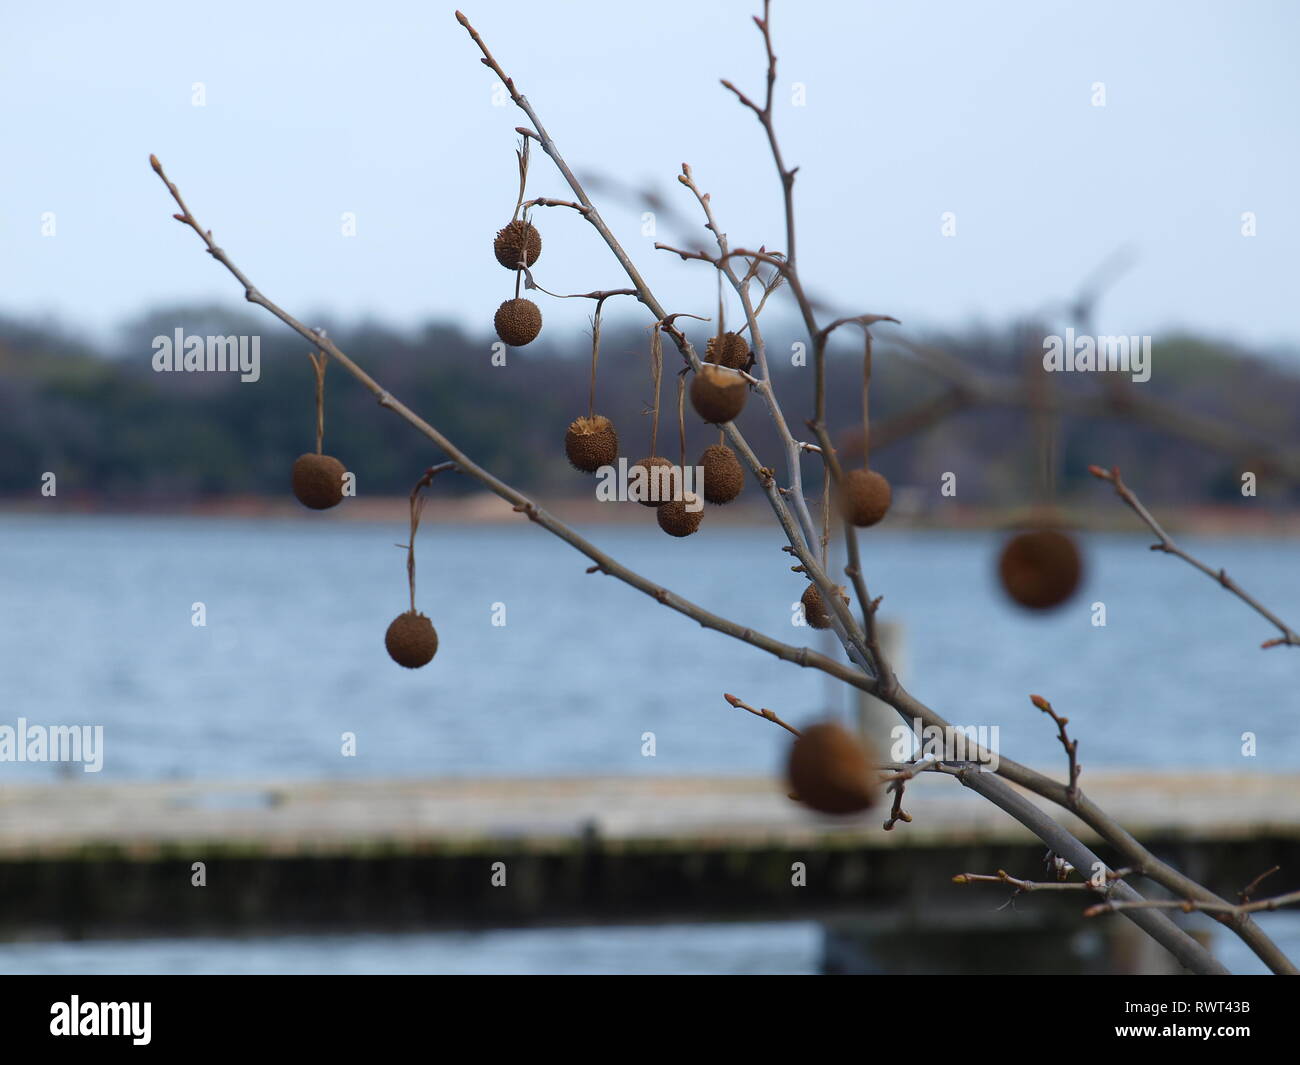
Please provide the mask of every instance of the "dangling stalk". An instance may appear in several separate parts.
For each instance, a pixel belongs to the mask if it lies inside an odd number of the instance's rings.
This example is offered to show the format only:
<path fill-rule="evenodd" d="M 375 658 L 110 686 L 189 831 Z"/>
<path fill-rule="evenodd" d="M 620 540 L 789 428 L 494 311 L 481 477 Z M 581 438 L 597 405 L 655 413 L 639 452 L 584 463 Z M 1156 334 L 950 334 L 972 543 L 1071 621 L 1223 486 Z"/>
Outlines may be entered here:
<path fill-rule="evenodd" d="M 516 206 L 512 215 L 512 221 L 517 220 L 519 216 L 519 212 L 524 200 L 527 174 L 528 170 L 530 145 L 528 137 L 521 137 L 522 147 L 516 151 L 518 161 L 519 177 L 519 188 Z"/>
<path fill-rule="evenodd" d="M 588 420 L 594 418 L 594 399 L 596 387 L 597 369 L 600 342 L 601 320 L 604 298 L 597 298 L 595 312 L 593 318 L 592 343 L 592 354 L 590 376 Z"/>
<path fill-rule="evenodd" d="M 864 325 L 864 346 L 863 369 L 862 402 L 863 456 L 863 469 L 870 469 L 870 426 L 869 405 L 870 387 L 872 371 L 872 359 L 873 339 L 869 328 Z"/>
<path fill-rule="evenodd" d="M 1034 480 L 1038 509 L 1043 517 L 1051 516 L 1055 508 L 1057 490 L 1056 477 L 1056 422 L 1051 409 L 1050 386 L 1046 371 L 1031 348 L 1025 356 L 1025 368 L 1031 411 L 1037 463 Z"/>
<path fill-rule="evenodd" d="M 308 353 L 313 365 L 315 377 L 316 419 L 316 455 L 323 454 L 324 414 L 324 379 L 329 356 L 323 351 L 316 353 Z"/>
<path fill-rule="evenodd" d="M 822 514 L 823 524 L 821 542 L 821 564 L 824 571 L 828 568 L 828 550 L 831 531 L 831 508 L 830 504 L 832 487 L 831 478 L 831 464 L 825 463 L 823 471 Z"/>
<path fill-rule="evenodd" d="M 651 347 L 652 375 L 654 394 L 654 400 L 650 446 L 650 458 L 657 456 L 657 435 L 660 406 L 661 381 L 663 360 L 661 326 L 662 322 L 657 322 L 652 326 Z"/>
<path fill-rule="evenodd" d="M 686 450 L 686 426 L 684 414 L 685 388 L 685 368 L 678 373 L 677 408 L 679 428 L 679 469 L 684 477 Z"/>
<path fill-rule="evenodd" d="M 414 544 L 426 498 L 421 495 L 421 490 L 430 485 L 437 474 L 456 468 L 455 463 L 450 461 L 428 468 L 412 488 L 409 499 L 410 505 L 410 527 L 408 544 L 404 545 L 408 550 L 407 567 L 411 614 L 416 613 L 415 598 L 415 563 Z"/>

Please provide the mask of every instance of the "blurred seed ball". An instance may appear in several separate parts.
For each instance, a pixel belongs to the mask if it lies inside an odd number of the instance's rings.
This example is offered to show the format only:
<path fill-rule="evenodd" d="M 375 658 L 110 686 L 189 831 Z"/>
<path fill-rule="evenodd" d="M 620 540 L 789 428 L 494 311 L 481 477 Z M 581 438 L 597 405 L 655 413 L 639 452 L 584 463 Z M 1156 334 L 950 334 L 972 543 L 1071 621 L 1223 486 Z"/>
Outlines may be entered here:
<path fill-rule="evenodd" d="M 331 456 L 307 452 L 294 461 L 292 469 L 292 491 L 300 503 L 314 510 L 324 510 L 336 505 L 343 499 L 343 480 L 346 470 L 340 461 Z"/>
<path fill-rule="evenodd" d="M 514 220 L 505 227 L 498 231 L 494 240 L 494 253 L 497 260 L 504 268 L 517 271 L 521 262 L 531 268 L 541 253 L 541 238 L 539 232 L 532 223 L 521 220 Z"/>
<path fill-rule="evenodd" d="M 527 345 L 539 335 L 542 325 L 542 317 L 539 307 L 531 301 L 523 298 L 516 298 L 502 302 L 495 315 L 494 322 L 497 334 L 503 342 L 513 347 L 521 347 Z"/>
<path fill-rule="evenodd" d="M 807 727 L 795 740 L 790 752 L 787 774 L 790 789 L 801 803 L 821 813 L 836 815 L 854 814 L 868 809 L 877 802 L 879 791 L 877 771 L 873 767 L 875 753 L 840 725 L 833 722 L 824 722 Z"/>
<path fill-rule="evenodd" d="M 565 452 L 571 464 L 580 471 L 594 474 L 600 467 L 614 464 L 618 456 L 618 438 L 612 422 L 602 414 L 592 417 L 579 417 L 569 425 L 565 438 Z"/>
<path fill-rule="evenodd" d="M 433 659 L 438 647 L 438 637 L 430 619 L 421 613 L 408 611 L 399 615 L 392 621 L 385 634 L 385 646 L 391 658 L 400 665 L 409 669 L 420 668 Z"/>
<path fill-rule="evenodd" d="M 674 537 L 686 537 L 696 532 L 700 526 L 703 515 L 703 504 L 699 496 L 692 492 L 682 492 L 682 498 L 669 500 L 657 508 L 657 520 L 662 530 Z"/>
<path fill-rule="evenodd" d="M 722 337 L 722 342 L 720 348 L 717 335 L 709 337 L 706 343 L 706 361 L 737 370 L 744 369 L 749 362 L 750 348 L 744 338 L 734 332 L 725 332 Z"/>
<path fill-rule="evenodd" d="M 839 503 L 842 516 L 855 527 L 870 527 L 880 522 L 889 510 L 892 497 L 892 491 L 889 482 L 877 472 L 867 469 L 856 469 L 845 473 L 839 488 Z"/>
<path fill-rule="evenodd" d="M 668 459 L 658 456 L 639 459 L 633 466 L 651 471 L 644 479 L 640 479 L 643 495 L 637 501 L 645 506 L 658 507 L 667 501 L 666 493 L 671 487 L 663 475 L 657 471 L 662 468 L 672 468 L 673 464 Z"/>
<path fill-rule="evenodd" d="M 744 488 L 744 475 L 743 470 L 733 450 L 726 445 L 714 444 L 705 449 L 699 463 L 703 470 L 703 496 L 708 503 L 720 505 L 734 501 Z"/>
<path fill-rule="evenodd" d="M 734 372 L 723 369 L 714 364 L 706 363 L 691 382 L 690 397 L 693 408 L 704 421 L 713 424 L 721 424 L 732 421 L 744 407 L 748 394 L 748 387 L 745 379 Z"/>
<path fill-rule="evenodd" d="M 1080 583 L 1083 569 L 1081 555 L 1072 537 L 1054 529 L 1037 529 L 1016 534 L 1004 545 L 999 561 L 999 576 L 1004 589 L 1011 599 L 1027 609 L 1046 610 L 1059 606 L 1071 597 Z"/>
<path fill-rule="evenodd" d="M 832 622 L 831 615 L 824 605 L 820 590 L 816 584 L 809 583 L 800 599 L 803 605 L 805 620 L 810 627 L 820 630 L 825 630 L 831 628 Z M 850 599 L 844 594 L 845 588 L 836 585 L 836 590 L 847 607 Z"/>

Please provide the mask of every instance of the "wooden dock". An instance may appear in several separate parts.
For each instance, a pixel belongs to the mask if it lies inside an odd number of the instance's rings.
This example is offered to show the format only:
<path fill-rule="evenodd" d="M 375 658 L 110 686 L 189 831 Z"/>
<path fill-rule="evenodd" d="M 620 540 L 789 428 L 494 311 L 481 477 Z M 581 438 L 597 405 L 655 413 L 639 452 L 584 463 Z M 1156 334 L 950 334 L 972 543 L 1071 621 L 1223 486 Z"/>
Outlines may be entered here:
<path fill-rule="evenodd" d="M 908 786 L 905 806 L 914 821 L 883 832 L 884 810 L 847 823 L 817 818 L 790 802 L 771 779 L 640 777 L 607 778 L 260 782 L 94 782 L 0 786 L 0 938 L 360 928 L 426 928 L 611 921 L 822 918 L 924 912 L 934 921 L 988 919 L 1008 894 L 998 887 L 955 887 L 954 873 L 1006 871 L 1041 879 L 1044 848 L 1023 827 L 947 778 L 923 777 Z M 1274 864 L 1284 867 L 1269 883 L 1270 892 L 1300 888 L 1300 775 L 1088 772 L 1082 782 L 1089 795 L 1152 849 L 1229 895 Z M 1079 913 L 1078 899 L 1032 897 L 1017 907 L 1023 914 Z M 1059 819 L 1095 845 L 1095 836 L 1057 809 Z M 804 863 L 806 884 L 792 883 L 794 863 Z M 194 863 L 202 863 L 206 886 L 194 885 Z"/>

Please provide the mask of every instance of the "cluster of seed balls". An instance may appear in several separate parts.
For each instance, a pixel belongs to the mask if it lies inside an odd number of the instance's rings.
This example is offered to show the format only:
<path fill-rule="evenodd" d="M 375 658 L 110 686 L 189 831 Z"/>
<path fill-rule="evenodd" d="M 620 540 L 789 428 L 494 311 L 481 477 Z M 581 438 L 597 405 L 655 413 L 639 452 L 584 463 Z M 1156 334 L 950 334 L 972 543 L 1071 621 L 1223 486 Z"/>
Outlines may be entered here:
<path fill-rule="evenodd" d="M 734 419 L 744 405 L 748 392 L 745 380 L 733 371 L 747 367 L 753 358 L 746 341 L 735 333 L 726 333 L 720 348 L 716 337 L 710 338 L 705 349 L 709 360 L 693 381 L 690 394 L 693 408 L 702 419 L 712 424 L 723 424 Z M 581 472 L 592 473 L 617 461 L 620 443 L 612 421 L 604 415 L 580 416 L 569 425 L 565 438 L 565 452 L 571 464 Z M 724 505 L 736 499 L 744 488 L 744 472 L 734 451 L 724 444 L 714 444 L 705 449 L 698 462 L 703 471 L 703 501 L 715 505 Z M 644 506 L 655 508 L 658 525 L 668 534 L 677 537 L 691 536 L 701 526 L 703 511 L 694 492 L 683 492 L 680 499 L 639 499 Z M 654 469 L 673 470 L 674 464 L 665 457 L 653 456 L 640 459 L 632 465 L 648 471 Z"/>
<path fill-rule="evenodd" d="M 532 223 L 516 219 L 500 230 L 494 239 L 494 253 L 498 262 L 507 269 L 515 271 L 522 266 L 531 267 L 540 255 L 542 243 L 540 234 Z M 540 308 L 531 300 L 516 297 L 502 303 L 496 312 L 494 322 L 497 334 L 503 342 L 513 347 L 522 347 L 532 342 L 541 332 L 542 318 Z"/>

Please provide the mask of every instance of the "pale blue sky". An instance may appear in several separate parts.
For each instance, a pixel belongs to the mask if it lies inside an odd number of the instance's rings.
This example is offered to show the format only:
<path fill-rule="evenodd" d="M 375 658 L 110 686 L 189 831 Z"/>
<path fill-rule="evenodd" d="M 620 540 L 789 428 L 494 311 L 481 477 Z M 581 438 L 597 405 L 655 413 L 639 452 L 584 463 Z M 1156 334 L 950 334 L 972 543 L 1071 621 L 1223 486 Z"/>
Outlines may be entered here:
<path fill-rule="evenodd" d="M 952 2 L 775 4 L 780 128 L 788 160 L 800 164 L 801 254 L 806 283 L 848 309 L 893 313 L 911 327 L 1002 320 L 1063 296 L 1116 247 L 1132 245 L 1139 259 L 1102 305 L 1098 330 L 1143 335 L 1179 325 L 1257 343 L 1295 347 L 1300 153 L 1300 4 L 1289 2 Z M 6 145 L 0 188 L 1 312 L 27 316 L 49 313 L 99 332 L 146 308 L 175 301 L 239 300 L 236 287 L 169 216 L 172 207 L 146 161 L 156 151 L 200 218 L 269 296 L 301 315 L 376 316 L 402 325 L 444 316 L 484 330 L 512 281 L 490 256 L 490 239 L 514 206 L 514 107 L 493 107 L 492 78 L 446 2 L 54 2 L 8 9 L 0 84 Z M 681 161 L 690 162 L 735 242 L 781 246 L 779 193 L 758 124 L 717 85 L 722 75 L 757 93 L 763 78 L 754 2 L 461 2 L 579 172 L 597 169 L 689 199 L 672 181 Z M 573 292 L 623 284 L 615 262 L 573 212 L 546 211 L 540 219 L 546 244 L 537 279 L 554 291 Z M 709 314 L 716 292 L 706 268 L 652 250 L 634 212 L 607 202 L 603 210 L 669 309 Z M 586 301 L 544 302 L 548 328 L 580 334 Z M 570 196 L 547 159 L 536 154 L 530 194 Z M 1257 212 L 1258 237 L 1240 236 L 1241 212 Z M 358 236 L 340 236 L 342 212 L 357 212 Z M 940 236 L 942 212 L 957 212 L 957 237 Z M 57 213 L 57 237 L 41 237 L 42 212 Z M 806 85 L 806 107 L 791 106 L 791 83 Z M 205 83 L 207 106 L 191 106 L 192 83 Z M 1105 82 L 1106 107 L 1090 105 L 1096 81 Z"/>

